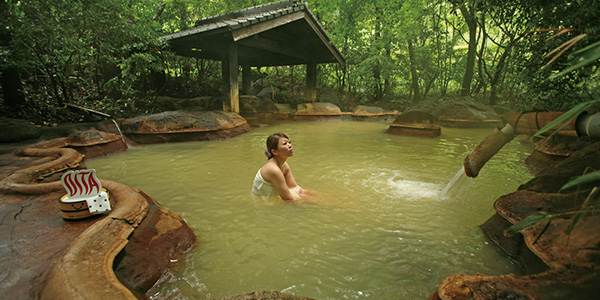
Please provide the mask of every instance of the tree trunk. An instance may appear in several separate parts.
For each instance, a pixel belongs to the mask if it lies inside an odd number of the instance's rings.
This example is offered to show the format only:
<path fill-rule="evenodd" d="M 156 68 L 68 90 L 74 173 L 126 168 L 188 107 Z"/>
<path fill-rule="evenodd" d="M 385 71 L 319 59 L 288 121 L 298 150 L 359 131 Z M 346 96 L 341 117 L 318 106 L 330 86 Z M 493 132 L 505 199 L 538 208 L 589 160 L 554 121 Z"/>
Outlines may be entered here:
<path fill-rule="evenodd" d="M 373 70 L 373 75 L 375 84 L 374 85 L 374 101 L 378 101 L 382 100 L 383 96 L 383 89 L 381 81 L 381 63 L 378 59 L 376 65 Z M 376 13 L 374 35 L 375 37 L 374 44 L 378 43 L 381 39 L 382 35 L 381 13 L 382 15 L 381 9 L 375 5 L 375 15 Z"/>
<path fill-rule="evenodd" d="M 408 43 L 409 56 L 410 68 L 412 84 L 411 85 L 411 89 L 413 92 L 413 100 L 420 100 L 421 94 L 420 96 L 419 81 L 416 65 L 416 61 L 413 47 L 413 43 L 412 40 L 409 40 Z"/>
<path fill-rule="evenodd" d="M 506 47 L 505 51 L 500 58 L 497 65 L 495 70 L 494 75 L 490 81 L 491 90 L 490 101 L 490 105 L 495 105 L 497 101 L 498 97 L 498 87 L 501 81 L 502 76 L 504 72 L 504 68 L 506 64 L 506 61 L 510 54 L 512 47 L 513 43 L 512 42 Z"/>
<path fill-rule="evenodd" d="M 25 99 L 22 87 L 21 79 L 18 68 L 13 67 L 1 69 L 0 79 L 3 92 L 4 101 L 6 105 L 14 107 L 21 106 L 25 105 Z"/>
<path fill-rule="evenodd" d="M 477 47 L 477 41 L 476 37 L 477 33 L 477 23 L 475 17 L 475 13 L 474 8 L 468 9 L 464 3 L 459 4 L 459 8 L 468 26 L 469 30 L 469 39 L 468 46 L 467 61 L 463 78 L 461 89 L 461 96 L 466 96 L 470 95 L 470 87 L 474 74 L 474 69 Z"/>

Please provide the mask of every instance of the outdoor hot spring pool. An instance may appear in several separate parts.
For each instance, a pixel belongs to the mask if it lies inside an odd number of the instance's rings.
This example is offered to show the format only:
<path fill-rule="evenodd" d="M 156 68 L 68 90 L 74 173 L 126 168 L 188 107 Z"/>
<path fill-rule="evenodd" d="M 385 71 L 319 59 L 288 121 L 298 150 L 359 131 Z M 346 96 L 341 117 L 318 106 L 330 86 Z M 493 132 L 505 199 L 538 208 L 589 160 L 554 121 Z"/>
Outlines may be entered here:
<path fill-rule="evenodd" d="M 495 213 L 491 205 L 499 196 L 513 191 L 532 177 L 523 162 L 532 149 L 515 139 L 504 147 L 486 165 L 476 179 L 464 178 L 443 198 L 442 191 L 460 168 L 464 157 L 490 133 L 491 129 L 463 129 L 443 128 L 441 136 L 432 139 L 399 136 L 384 134 L 389 124 L 374 122 L 296 122 L 261 128 L 253 128 L 251 132 L 228 140 L 151 145 L 132 147 L 127 152 L 85 162 L 87 167 L 96 169 L 98 177 L 118 181 L 146 192 L 163 205 L 179 214 L 194 231 L 198 238 L 197 244 L 184 260 L 173 262 L 173 266 L 147 294 L 153 299 L 196 299 L 217 298 L 258 290 L 274 290 L 317 299 L 425 299 L 434 293 L 442 278 L 456 273 L 498 275 L 518 272 L 518 268 L 488 243 L 478 226 Z M 288 203 L 254 199 L 251 195 L 252 182 L 256 172 L 266 160 L 263 153 L 266 137 L 273 132 L 284 132 L 293 140 L 295 156 L 288 160 L 297 181 L 304 188 L 320 192 L 318 203 Z"/>

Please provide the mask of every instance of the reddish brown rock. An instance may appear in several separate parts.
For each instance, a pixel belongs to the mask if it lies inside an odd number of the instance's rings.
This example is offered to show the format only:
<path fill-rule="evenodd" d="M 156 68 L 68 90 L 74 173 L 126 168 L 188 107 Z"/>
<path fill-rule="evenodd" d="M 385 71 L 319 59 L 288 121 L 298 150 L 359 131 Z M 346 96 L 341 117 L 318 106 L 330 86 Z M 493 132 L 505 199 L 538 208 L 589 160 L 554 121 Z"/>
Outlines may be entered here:
<path fill-rule="evenodd" d="M 5 271 L 0 278 L 0 299 L 137 299 L 138 295 L 115 277 L 113 263 L 116 257 L 129 242 L 128 238 L 142 236 L 153 247 L 150 251 L 155 256 L 132 269 L 125 265 L 120 265 L 126 274 L 146 274 L 140 288 L 148 287 L 167 266 L 166 261 L 181 254 L 191 246 L 195 238 L 183 220 L 170 211 L 163 208 L 143 192 L 116 182 L 101 180 L 103 186 L 110 191 L 112 208 L 110 213 L 75 221 L 63 220 L 58 205 L 58 198 L 65 193 L 60 182 L 48 180 L 52 178 L 59 178 L 63 171 L 83 167 L 82 155 L 71 148 L 53 148 L 52 145 L 62 146 L 66 144 L 63 139 L 41 144 L 44 148 L 24 148 L 16 154 L 3 155 L 0 159 L 0 217 L 1 223 L 0 232 L 3 242 L 0 252 L 0 259 Z M 129 261 L 128 254 L 149 251 L 136 242 L 127 251 L 119 256 L 121 261 Z"/>
<path fill-rule="evenodd" d="M 568 234 L 568 229 L 573 223 L 573 215 L 564 212 L 578 211 L 593 187 L 589 185 L 558 194 L 559 189 L 574 176 L 583 175 L 587 168 L 600 169 L 600 142 L 576 152 L 565 160 L 539 173 L 536 177 L 520 187 L 518 191 L 503 196 L 496 200 L 494 207 L 497 213 L 482 225 L 483 232 L 504 252 L 516 261 L 521 262 L 530 275 L 521 276 L 511 275 L 498 276 L 474 275 L 453 275 L 444 279 L 431 299 L 588 299 L 597 298 L 597 287 L 600 281 L 600 214 L 586 214 Z M 543 212 L 557 216 L 549 224 L 545 222 L 528 228 L 513 236 L 505 235 L 505 229 L 538 212 Z"/>
<path fill-rule="evenodd" d="M 118 278 L 136 291 L 143 294 L 155 284 L 166 269 L 172 267 L 172 262 L 180 259 L 183 253 L 191 249 L 195 242 L 196 238 L 193 232 L 181 218 L 173 212 L 160 206 L 154 199 L 144 193 L 144 196 L 150 205 L 148 214 L 129 239 L 129 242 L 121 252 L 115 261 L 114 269 Z"/>
<path fill-rule="evenodd" d="M 339 108 L 335 105 L 331 103 L 316 102 L 314 103 L 305 103 L 297 105 L 297 111 L 294 117 L 295 120 L 326 120 L 337 121 L 342 119 L 343 114 Z"/>
<path fill-rule="evenodd" d="M 129 148 L 120 135 L 96 130 L 97 129 L 89 129 L 91 130 L 79 131 L 70 134 L 65 141 L 68 145 L 70 147 L 76 150 L 80 153 L 86 156 L 87 159 L 125 151 Z"/>
<path fill-rule="evenodd" d="M 177 142 L 200 140 L 211 140 L 224 139 L 245 133 L 250 130 L 250 126 L 244 118 L 237 114 L 231 112 L 215 111 L 198 111 L 194 112 L 180 111 L 170 111 L 161 113 L 124 120 L 121 125 L 123 133 L 132 140 L 137 143 L 143 144 Z"/>
<path fill-rule="evenodd" d="M 518 190 L 530 190 L 540 192 L 555 193 L 566 183 L 573 177 L 583 175 L 587 168 L 590 167 L 599 170 L 600 168 L 600 143 L 596 143 L 581 150 L 576 152 L 567 159 L 555 165 L 548 167 L 535 176 L 532 180 L 520 186 Z"/>
<path fill-rule="evenodd" d="M 393 123 L 391 123 L 386 133 L 390 134 L 399 135 L 419 137 L 438 137 L 441 133 L 441 128 L 436 117 L 430 113 L 418 110 L 411 110 L 403 113 L 396 117 Z"/>
<path fill-rule="evenodd" d="M 535 143 L 535 150 L 527 158 L 525 162 L 528 167 L 534 171 L 540 171 L 565 159 L 574 153 L 596 142 L 596 140 L 588 137 L 584 137 L 562 136 L 556 135 L 549 138 L 544 137 L 538 139 Z"/>
<path fill-rule="evenodd" d="M 454 127 L 498 127 L 503 125 L 498 114 L 490 107 L 476 101 L 465 101 L 444 101 L 439 103 L 435 108 L 435 113 L 443 126 Z"/>
<path fill-rule="evenodd" d="M 537 150 L 533 150 L 531 154 L 525 159 L 525 163 L 530 170 L 534 173 L 538 172 L 556 164 L 567 158 L 564 156 L 551 155 L 543 153 Z"/>
<path fill-rule="evenodd" d="M 373 106 L 369 106 L 358 105 L 354 109 L 351 115 L 353 120 L 364 121 L 385 121 L 389 122 L 394 120 L 394 119 L 399 113 L 398 111 L 388 112 L 382 108 Z"/>
<path fill-rule="evenodd" d="M 275 124 L 287 121 L 291 118 L 293 112 L 289 106 L 275 103 L 270 99 L 264 98 L 262 99 L 255 96 L 243 95 L 240 98 L 240 115 L 246 119 L 251 126 L 261 126 L 265 124 Z"/>

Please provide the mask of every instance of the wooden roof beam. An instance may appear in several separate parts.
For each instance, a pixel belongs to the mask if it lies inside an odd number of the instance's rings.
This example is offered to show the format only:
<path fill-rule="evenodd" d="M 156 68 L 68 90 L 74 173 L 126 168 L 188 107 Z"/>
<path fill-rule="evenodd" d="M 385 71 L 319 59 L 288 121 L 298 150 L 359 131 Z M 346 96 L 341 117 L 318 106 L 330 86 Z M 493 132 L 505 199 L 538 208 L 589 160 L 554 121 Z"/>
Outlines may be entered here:
<path fill-rule="evenodd" d="M 306 21 L 321 40 L 323 44 L 327 47 L 330 52 L 341 65 L 345 65 L 345 60 L 342 55 L 338 51 L 330 42 L 330 40 L 326 33 L 321 31 L 320 26 L 316 23 L 316 19 L 311 12 L 306 13 L 311 15 L 309 17 L 305 15 L 305 19 Z"/>
<path fill-rule="evenodd" d="M 269 39 L 261 38 L 257 36 L 252 37 L 238 41 L 238 43 L 242 45 L 275 53 L 304 60 L 309 60 L 309 58 L 300 52 L 304 52 L 297 49 L 287 46 L 280 42 Z"/>

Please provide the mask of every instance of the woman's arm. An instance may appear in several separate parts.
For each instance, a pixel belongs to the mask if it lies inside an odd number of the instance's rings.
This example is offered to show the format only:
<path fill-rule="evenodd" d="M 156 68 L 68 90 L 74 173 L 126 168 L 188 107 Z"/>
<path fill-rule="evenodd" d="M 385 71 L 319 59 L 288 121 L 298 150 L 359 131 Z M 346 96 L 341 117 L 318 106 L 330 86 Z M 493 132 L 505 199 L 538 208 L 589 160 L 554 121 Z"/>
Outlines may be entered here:
<path fill-rule="evenodd" d="M 286 184 L 288 188 L 293 188 L 299 185 L 296 182 L 292 172 L 291 169 L 287 163 L 285 163 L 284 166 L 283 174 L 284 174 Z"/>
<path fill-rule="evenodd" d="M 287 201 L 291 201 L 296 200 L 292 193 L 290 191 L 287 184 L 287 180 L 282 171 L 278 167 L 272 168 L 267 168 L 263 167 L 263 178 L 271 183 L 274 187 L 280 198 Z"/>
<path fill-rule="evenodd" d="M 298 186 L 299 188 L 297 192 L 300 195 L 308 194 L 309 193 L 307 190 L 300 188 L 298 184 L 296 182 L 290 167 L 288 166 L 286 162 L 287 172 L 285 172 L 284 177 L 285 177 L 287 186 L 291 189 Z"/>

